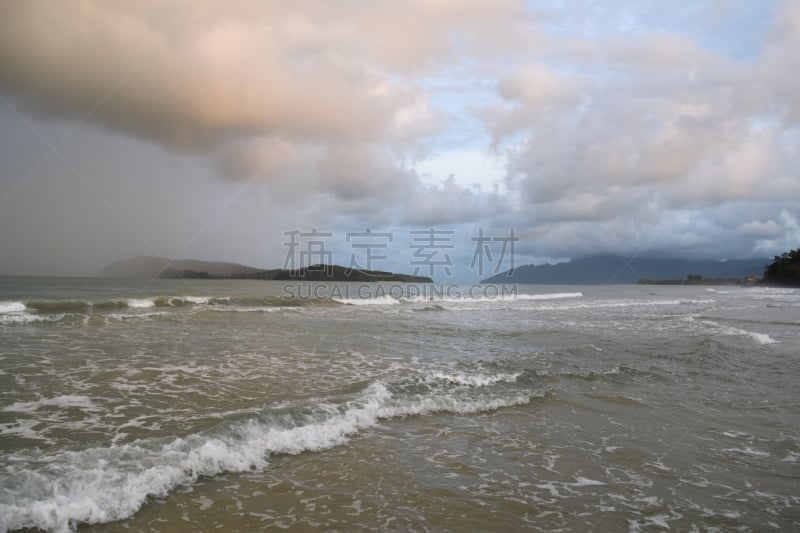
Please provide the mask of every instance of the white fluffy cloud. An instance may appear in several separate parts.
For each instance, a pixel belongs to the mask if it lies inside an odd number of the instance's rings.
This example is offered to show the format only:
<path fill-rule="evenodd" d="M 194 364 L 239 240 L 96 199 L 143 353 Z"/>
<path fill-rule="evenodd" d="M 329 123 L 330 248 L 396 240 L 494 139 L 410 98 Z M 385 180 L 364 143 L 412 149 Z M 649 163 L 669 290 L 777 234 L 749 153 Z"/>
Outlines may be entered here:
<path fill-rule="evenodd" d="M 518 208 L 521 223 L 537 228 L 544 253 L 568 255 L 605 251 L 633 252 L 669 249 L 693 254 L 726 253 L 750 254 L 762 248 L 763 230 L 784 231 L 778 227 L 748 226 L 750 214 L 768 218 L 783 209 L 796 212 L 800 206 L 800 170 L 796 164 L 800 139 L 796 116 L 800 101 L 791 94 L 798 90 L 792 73 L 800 68 L 796 20 L 797 4 L 786 3 L 778 13 L 761 51 L 752 61 L 737 61 L 704 49 L 688 37 L 657 32 L 633 36 L 613 34 L 602 38 L 567 40 L 551 45 L 563 73 L 538 67 L 533 76 L 523 67 L 497 90 L 506 107 L 488 110 L 496 144 L 515 135 L 522 139 L 509 153 L 508 187 L 519 197 Z M 737 206 L 742 219 L 732 227 L 719 221 L 719 214 Z"/>

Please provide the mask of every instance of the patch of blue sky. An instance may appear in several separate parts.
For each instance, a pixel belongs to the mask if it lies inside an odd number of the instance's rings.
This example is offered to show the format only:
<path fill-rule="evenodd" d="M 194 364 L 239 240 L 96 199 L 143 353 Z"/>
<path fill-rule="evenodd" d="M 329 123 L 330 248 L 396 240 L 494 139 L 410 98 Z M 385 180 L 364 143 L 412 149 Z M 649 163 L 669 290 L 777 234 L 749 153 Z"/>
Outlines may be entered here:
<path fill-rule="evenodd" d="M 633 3 L 622 0 L 573 0 L 565 1 L 543 0 L 529 0 L 528 4 L 534 11 L 541 13 L 542 27 L 553 36 L 560 38 L 579 37 L 589 39 L 603 39 L 615 36 L 633 36 L 651 34 L 655 32 L 687 37 L 702 48 L 738 62 L 753 62 L 760 56 L 763 42 L 773 21 L 777 5 L 777 0 L 735 0 L 679 1 L 643 0 Z"/>

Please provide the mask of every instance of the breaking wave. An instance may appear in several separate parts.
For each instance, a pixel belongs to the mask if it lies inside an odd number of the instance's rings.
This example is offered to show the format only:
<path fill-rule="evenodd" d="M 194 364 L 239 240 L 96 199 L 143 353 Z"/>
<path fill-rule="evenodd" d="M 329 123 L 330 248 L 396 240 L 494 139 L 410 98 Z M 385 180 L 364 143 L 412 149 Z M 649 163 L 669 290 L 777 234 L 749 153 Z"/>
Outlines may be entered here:
<path fill-rule="evenodd" d="M 369 384 L 356 398 L 338 402 L 320 402 L 313 405 L 262 413 L 242 421 L 224 423 L 211 432 L 194 434 L 169 441 L 146 439 L 123 445 L 43 454 L 37 451 L 22 452 L 11 457 L 11 461 L 28 465 L 25 469 L 7 468 L 0 481 L 0 530 L 32 527 L 61 532 L 73 530 L 80 523 L 97 524 L 131 517 L 151 498 L 164 496 L 177 487 L 190 485 L 203 476 L 212 476 L 227 472 L 243 472 L 267 468 L 270 455 L 321 451 L 346 443 L 351 436 L 386 419 L 442 413 L 470 414 L 529 403 L 533 398 L 543 396 L 542 392 L 526 391 L 472 395 L 443 390 L 426 394 L 399 394 L 381 380 Z M 478 387 L 504 381 L 514 381 L 514 376 L 479 376 L 435 374 L 429 378 Z M 51 403 L 86 406 L 91 402 L 84 397 L 62 397 L 42 402 L 14 405 L 11 410 L 34 410 Z"/>

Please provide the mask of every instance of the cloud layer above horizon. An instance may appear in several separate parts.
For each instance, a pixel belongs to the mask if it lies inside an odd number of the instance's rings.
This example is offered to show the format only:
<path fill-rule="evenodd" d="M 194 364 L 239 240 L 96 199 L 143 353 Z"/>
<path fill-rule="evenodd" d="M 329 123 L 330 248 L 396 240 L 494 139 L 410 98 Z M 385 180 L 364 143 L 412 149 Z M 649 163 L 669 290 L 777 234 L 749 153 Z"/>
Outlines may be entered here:
<path fill-rule="evenodd" d="M 704 257 L 765 257 L 800 245 L 800 84 L 800 3 L 788 1 L 631 2 L 454 0 L 371 2 L 135 2 L 7 2 L 0 4 L 0 244 L 4 250 L 0 273 L 53 273 L 40 265 L 49 258 L 73 274 L 137 253 L 233 260 L 271 267 L 281 262 L 285 230 L 317 228 L 333 232 L 443 227 L 470 236 L 480 228 L 502 235 L 512 227 L 521 238 L 518 263 L 599 253 Z M 469 245 L 452 253 L 469 258 Z"/>

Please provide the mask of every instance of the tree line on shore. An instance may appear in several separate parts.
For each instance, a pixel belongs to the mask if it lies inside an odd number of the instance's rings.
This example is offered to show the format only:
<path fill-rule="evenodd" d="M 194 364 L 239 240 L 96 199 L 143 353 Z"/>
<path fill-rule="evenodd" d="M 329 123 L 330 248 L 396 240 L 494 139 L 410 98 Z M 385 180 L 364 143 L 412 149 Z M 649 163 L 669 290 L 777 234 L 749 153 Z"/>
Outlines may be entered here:
<path fill-rule="evenodd" d="M 774 261 L 766 267 L 762 280 L 763 284 L 791 287 L 800 287 L 800 248 L 798 248 L 774 257 Z"/>

